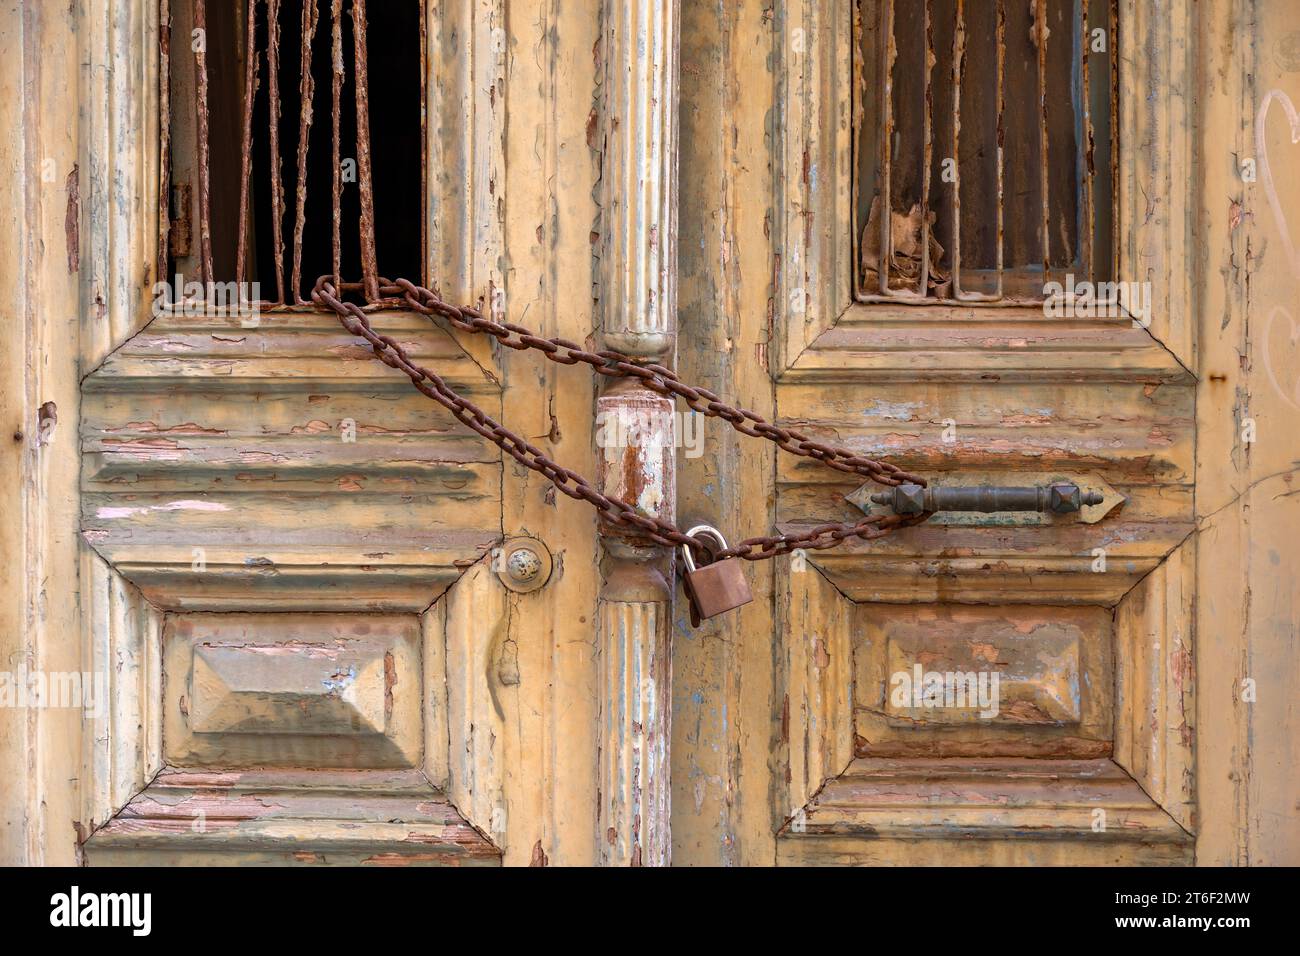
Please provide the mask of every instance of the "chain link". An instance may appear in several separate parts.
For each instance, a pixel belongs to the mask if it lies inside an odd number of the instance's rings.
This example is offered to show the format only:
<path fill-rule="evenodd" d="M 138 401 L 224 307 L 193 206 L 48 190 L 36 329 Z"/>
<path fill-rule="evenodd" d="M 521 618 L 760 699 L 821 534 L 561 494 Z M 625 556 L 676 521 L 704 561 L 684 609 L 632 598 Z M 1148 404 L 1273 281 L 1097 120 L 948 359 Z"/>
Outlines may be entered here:
<path fill-rule="evenodd" d="M 503 450 L 522 465 L 543 475 L 567 496 L 592 504 L 610 523 L 664 547 L 687 545 L 707 560 L 716 561 L 735 556 L 750 561 L 769 559 L 799 549 L 820 550 L 837 546 L 848 538 L 877 539 L 899 527 L 920 523 L 931 515 L 874 515 L 854 524 L 831 523 L 797 534 L 750 538 L 715 554 L 668 522 L 645 514 L 623 500 L 604 495 L 581 475 L 549 459 L 542 451 L 486 414 L 482 409 L 460 395 L 433 371 L 415 363 L 395 339 L 374 330 L 361 306 L 342 300 L 331 276 L 321 276 L 312 291 L 312 301 L 336 312 L 346 331 L 367 340 L 379 360 L 409 376 L 415 388 L 447 409 L 462 423 Z M 711 390 L 683 383 L 673 371 L 661 365 L 638 362 L 623 353 L 610 350 L 591 352 L 565 339 L 540 337 L 525 327 L 489 319 L 473 308 L 450 305 L 434 292 L 404 279 L 380 279 L 379 295 L 398 299 L 420 314 L 440 316 L 458 330 L 491 335 L 509 349 L 541 351 L 550 361 L 565 365 L 586 364 L 605 376 L 637 378 L 644 387 L 666 396 L 680 397 L 693 411 L 725 420 L 741 434 L 767 439 L 787 452 L 819 461 L 829 467 L 892 487 L 907 482 L 925 486 L 925 480 L 893 465 L 811 440 L 797 431 L 776 426 L 750 410 L 727 405 Z"/>

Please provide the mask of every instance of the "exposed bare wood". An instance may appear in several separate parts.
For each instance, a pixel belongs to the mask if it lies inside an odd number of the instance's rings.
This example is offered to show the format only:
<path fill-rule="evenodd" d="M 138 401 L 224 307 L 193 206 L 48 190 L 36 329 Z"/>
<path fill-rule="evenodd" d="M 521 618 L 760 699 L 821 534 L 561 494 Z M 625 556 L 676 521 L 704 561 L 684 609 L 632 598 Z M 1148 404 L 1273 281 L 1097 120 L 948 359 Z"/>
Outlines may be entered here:
<path fill-rule="evenodd" d="M 1110 757 L 1113 722 L 1112 614 L 1104 607 L 1046 608 L 1029 605 L 965 606 L 947 604 L 908 606 L 866 604 L 857 607 L 853 627 L 855 752 L 860 756 L 957 756 L 996 753 L 1009 757 Z M 974 698 L 963 696 L 964 706 L 929 708 L 898 701 L 899 673 L 910 677 L 918 664 L 924 671 L 999 675 L 998 690 L 982 707 L 976 686 Z"/>
<path fill-rule="evenodd" d="M 808 634 L 823 641 L 808 670 L 789 662 L 778 674 L 777 696 L 789 759 L 778 860 L 791 862 L 1106 861 L 1191 862 L 1185 795 L 1195 783 L 1188 775 L 1154 801 L 1140 789 L 1150 776 L 1139 767 L 1132 778 L 1107 759 L 1116 740 L 1177 739 L 1178 710 L 1162 710 L 1154 727 L 1142 728 L 1128 696 L 1117 702 L 1111 690 L 1116 637 L 1110 609 L 1170 556 L 1194 529 L 1194 376 L 1180 360 L 1186 354 L 1128 319 L 1071 320 L 1045 316 L 1042 309 L 913 308 L 850 304 L 852 238 L 836 231 L 855 195 L 837 118 L 847 107 L 846 31 L 810 30 L 835 4 L 782 3 L 774 22 L 785 37 L 776 60 L 778 209 L 771 247 L 777 341 L 784 347 L 775 400 L 781 422 L 941 480 L 960 471 L 1014 484 L 1016 474 L 1086 470 L 1124 498 L 1098 522 L 1058 521 L 1046 535 L 1017 520 L 934 521 L 885 540 L 806 555 L 778 595 L 787 662 L 803 661 Z M 821 687 L 822 701 L 838 699 L 822 682 L 837 660 L 856 653 L 857 696 L 859 752 L 946 754 L 955 773 L 963 754 L 998 757 L 986 770 L 992 781 L 1015 778 L 1014 755 L 1098 758 L 1092 770 L 1114 781 L 1117 804 L 1140 813 L 1147 836 L 1112 834 L 1086 850 L 1076 840 L 1028 841 L 1014 818 L 971 808 L 980 839 L 957 839 L 938 812 L 884 842 L 871 799 L 853 812 L 866 822 L 856 831 L 848 816 L 811 838 L 806 824 L 827 811 L 813 795 L 854 779 L 844 744 L 849 717 L 826 704 L 810 709 L 810 688 Z M 1008 679 L 1002 717 L 987 724 L 890 708 L 886 680 L 910 656 L 966 669 L 975 644 L 991 649 Z M 852 516 L 846 497 L 857 488 L 814 466 L 777 456 L 776 523 L 784 531 Z M 1036 41 L 1042 118 L 1034 151 L 1041 154 L 1056 95 L 1041 71 L 1048 48 L 1076 31 L 1042 2 L 1013 12 L 998 4 L 999 51 L 1010 28 Z M 1074 242 L 1046 232 L 1055 180 L 1035 161 L 1034 252 L 1048 268 L 1072 252 Z M 1050 787 L 1027 796 L 1026 815 L 1040 814 L 1057 835 L 1091 824 L 1081 807 L 1075 816 Z M 887 34 L 876 51 L 886 80 L 906 69 L 920 91 L 930 29 L 913 63 Z M 1158 639 L 1125 619 L 1126 652 L 1159 659 Z M 996 190 L 1003 189 L 1003 64 L 998 57 Z M 926 140 L 923 114 L 891 117 L 887 90 L 878 124 L 915 123 L 908 135 Z M 1184 750 L 1165 750 L 1168 767 L 1191 768 Z M 850 655 L 837 651 L 836 633 L 859 635 Z M 889 221 L 881 221 L 881 248 L 893 239 Z M 855 609 L 848 600 L 884 603 Z M 786 280 L 797 274 L 799 296 Z M 810 611 L 809 595 L 824 596 Z"/>
<path fill-rule="evenodd" d="M 1000 382 L 1012 387 L 1026 381 L 1067 382 L 1108 381 L 1190 385 L 1194 378 L 1172 354 L 1129 320 L 1082 321 L 1044 318 L 1041 309 L 999 309 L 994 316 L 969 308 L 936 308 L 926 316 L 909 317 L 916 309 L 853 305 L 839 323 L 819 336 L 781 375 L 782 382 L 957 381 Z"/>
<path fill-rule="evenodd" d="M 426 272 L 431 283 L 452 302 L 481 302 L 498 320 L 534 304 L 517 302 L 507 288 L 503 260 L 506 232 L 503 198 L 510 169 L 506 152 L 505 79 L 507 52 L 504 0 L 476 0 L 471 4 L 429 3 L 428 41 L 431 51 L 426 64 L 428 174 L 425 225 L 428 237 Z M 460 344 L 484 366 L 495 364 L 492 347 L 486 336 L 463 336 Z M 556 91 L 537 95 L 537 109 L 559 110 Z M 548 50 L 544 68 L 567 54 L 563 49 Z M 589 327 L 574 328 L 574 336 L 582 339 Z M 540 213 L 548 217 L 556 212 L 553 207 Z M 528 227 L 536 241 L 536 223 Z M 584 276 L 590 300 L 590 276 Z M 536 118 L 542 124 L 548 112 Z"/>
<path fill-rule="evenodd" d="M 679 14 L 677 1 L 628 0 L 601 5 L 602 41 L 600 56 L 605 71 L 600 84 L 599 147 L 602 161 L 599 265 L 604 337 L 609 346 L 638 355 L 663 355 L 673 346 L 676 320 L 677 35 Z"/>
<path fill-rule="evenodd" d="M 592 225 L 598 212 L 600 160 L 589 139 L 593 97 L 602 68 L 592 57 L 601 35 L 600 18 L 542 2 L 508 9 L 502 0 L 477 0 L 474 4 L 430 6 L 439 43 L 431 57 L 431 198 L 438 204 L 429 221 L 434 274 L 446 292 L 461 287 L 501 316 L 521 317 L 544 334 L 584 341 L 599 324 L 593 296 Z M 597 709 L 595 649 L 599 547 L 593 515 L 531 471 L 507 467 L 503 475 L 502 527 L 507 536 L 532 536 L 544 541 L 556 564 L 546 587 L 509 597 L 510 614 L 499 644 L 503 662 L 513 661 L 518 683 L 500 683 L 496 692 L 508 731 L 501 737 L 508 811 L 505 858 L 510 865 L 590 865 L 596 861 Z M 590 377 L 517 352 L 500 360 L 514 386 L 503 391 L 504 419 L 574 469 L 591 476 L 596 471 L 593 411 L 596 387 Z M 492 353 L 482 341 L 471 346 Z"/>
<path fill-rule="evenodd" d="M 234 610 L 252 605 L 312 608 L 360 606 L 421 611 L 497 538 L 500 519 L 500 456 L 435 409 L 326 316 L 265 314 L 247 329 L 240 317 L 171 315 L 160 318 L 107 359 L 85 382 L 83 532 L 87 541 L 157 603 L 173 608 Z M 438 364 L 455 387 L 492 409 L 497 387 L 449 336 L 418 315 L 387 315 L 375 321 L 427 361 Z"/>
<path fill-rule="evenodd" d="M 802 571 L 779 576 L 777 632 L 788 636 L 778 666 L 780 696 L 780 745 L 786 780 L 778 813 L 780 822 L 796 817 L 825 783 L 841 774 L 853 757 L 852 708 L 852 631 L 855 609 L 815 569 L 807 567 Z"/>
<path fill-rule="evenodd" d="M 774 370 L 789 368 L 811 341 L 831 326 L 852 300 L 853 253 L 852 198 L 852 152 L 850 87 L 843 79 L 852 74 L 852 36 L 838 25 L 849 25 L 852 0 L 781 2 L 772 23 L 777 32 L 774 44 L 774 117 L 772 122 L 774 174 L 770 250 L 766 264 L 749 266 L 749 281 L 770 271 L 773 279 L 772 307 Z"/>
<path fill-rule="evenodd" d="M 101 704 L 87 712 L 88 738 L 85 749 L 84 779 L 94 783 L 84 788 L 80 819 L 87 830 L 106 822 L 112 814 L 145 786 L 162 767 L 162 640 L 163 614 L 145 600 L 142 593 L 88 548 L 83 547 L 81 566 L 82 593 L 88 642 L 83 652 L 92 690 L 97 679 L 104 689 Z"/>
<path fill-rule="evenodd" d="M 666 582 L 649 580 L 646 569 L 625 561 L 607 576 L 601 591 L 598 660 L 599 724 L 597 738 L 599 753 L 598 861 L 604 865 L 665 866 L 671 861 L 670 796 L 671 687 L 670 634 L 671 597 Z"/>
<path fill-rule="evenodd" d="M 446 691 L 447 723 L 449 738 L 448 796 L 481 831 L 491 834 L 499 845 L 506 842 L 510 820 L 509 803 L 504 787 L 506 769 L 504 749 L 507 730 L 501 705 L 502 685 L 499 662 L 510 616 L 508 593 L 482 561 L 472 566 L 442 600 Z"/>
<path fill-rule="evenodd" d="M 165 627 L 164 695 L 161 701 L 165 740 L 164 756 L 168 766 L 236 769 L 279 766 L 325 768 L 408 768 L 420 765 L 423 753 L 419 627 L 415 615 L 331 614 L 170 614 Z"/>
<path fill-rule="evenodd" d="M 1196 136 L 1191 97 L 1184 93 L 1195 85 L 1198 67 L 1205 75 L 1218 69 L 1207 34 L 1206 49 L 1196 54 L 1192 25 L 1196 9 L 1183 4 L 1153 5 L 1136 0 L 1113 0 L 1112 42 L 1118 53 L 1111 63 L 1121 63 L 1117 96 L 1120 106 L 1114 124 L 1118 145 L 1116 200 L 1118 279 L 1150 282 L 1151 310 L 1149 331 L 1189 369 L 1197 370 L 1196 296 L 1193 290 L 1193 253 L 1203 232 L 1192 211 L 1192 198 L 1203 191 L 1195 182 L 1193 153 Z M 1147 96 L 1154 83 L 1169 95 Z"/>

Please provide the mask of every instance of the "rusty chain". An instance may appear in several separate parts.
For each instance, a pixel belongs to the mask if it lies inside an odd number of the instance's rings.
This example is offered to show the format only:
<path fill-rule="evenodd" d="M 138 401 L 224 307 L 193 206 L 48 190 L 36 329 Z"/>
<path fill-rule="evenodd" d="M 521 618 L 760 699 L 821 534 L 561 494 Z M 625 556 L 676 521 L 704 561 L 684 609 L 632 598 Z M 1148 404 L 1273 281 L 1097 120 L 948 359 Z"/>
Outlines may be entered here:
<path fill-rule="evenodd" d="M 876 539 L 900 527 L 920 523 L 931 515 L 874 515 L 856 523 L 828 523 L 801 533 L 749 538 L 716 554 L 666 521 L 644 514 L 628 503 L 600 492 L 579 474 L 550 460 L 541 450 L 490 417 L 474 403 L 459 395 L 436 373 L 415 363 L 396 340 L 373 329 L 362 307 L 342 299 L 331 275 L 320 277 L 311 292 L 312 301 L 335 311 L 346 331 L 367 340 L 379 361 L 408 375 L 416 389 L 440 404 L 470 429 L 498 446 L 521 464 L 543 475 L 568 497 L 590 503 L 612 523 L 662 546 L 688 546 L 711 562 L 736 557 L 752 561 L 768 559 L 799 549 L 820 550 L 837 546 L 847 538 Z M 487 318 L 476 309 L 449 304 L 434 292 L 404 279 L 381 279 L 378 292 L 385 298 L 395 297 L 423 315 L 438 315 L 462 331 L 493 335 L 502 345 L 517 350 L 537 349 L 553 362 L 565 365 L 584 363 L 606 377 L 636 377 L 646 388 L 666 396 L 680 397 L 695 412 L 725 420 L 740 433 L 769 440 L 787 452 L 819 461 L 839 471 L 859 475 L 892 487 L 908 481 L 924 486 L 926 481 L 893 465 L 810 440 L 799 432 L 777 426 L 751 411 L 727 405 L 710 390 L 682 382 L 673 371 L 659 364 L 642 363 L 612 349 L 593 353 L 566 339 L 540 337 L 524 327 Z"/>

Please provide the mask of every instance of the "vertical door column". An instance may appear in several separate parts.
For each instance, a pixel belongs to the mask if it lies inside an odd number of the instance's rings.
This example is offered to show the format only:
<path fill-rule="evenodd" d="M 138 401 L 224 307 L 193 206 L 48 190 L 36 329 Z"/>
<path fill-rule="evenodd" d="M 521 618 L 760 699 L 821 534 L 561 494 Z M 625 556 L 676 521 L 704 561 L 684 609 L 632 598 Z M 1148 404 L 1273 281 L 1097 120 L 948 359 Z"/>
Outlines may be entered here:
<path fill-rule="evenodd" d="M 603 346 L 671 367 L 674 362 L 676 308 L 677 0 L 604 0 L 602 14 L 599 108 L 592 143 L 601 155 L 598 288 Z M 672 706 L 670 644 L 673 609 L 673 555 L 669 549 L 646 546 L 602 520 L 602 575 L 598 629 L 599 754 L 598 859 L 603 865 L 667 865 L 670 861 L 670 719 Z M 605 379 L 597 404 L 601 491 L 635 504 L 646 513 L 670 521 L 675 520 L 675 402 L 627 379 Z"/>

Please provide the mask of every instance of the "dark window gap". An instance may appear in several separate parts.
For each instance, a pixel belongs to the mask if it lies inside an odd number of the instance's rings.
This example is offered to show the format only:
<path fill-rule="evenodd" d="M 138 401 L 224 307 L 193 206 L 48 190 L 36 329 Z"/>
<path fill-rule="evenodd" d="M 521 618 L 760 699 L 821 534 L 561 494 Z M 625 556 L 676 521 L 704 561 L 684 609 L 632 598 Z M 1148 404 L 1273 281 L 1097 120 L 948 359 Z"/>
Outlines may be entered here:
<path fill-rule="evenodd" d="M 377 266 L 382 277 L 424 278 L 423 219 L 425 212 L 422 177 L 423 151 L 420 0 L 371 0 L 367 5 L 368 96 Z M 333 272 L 332 219 L 333 140 L 330 0 L 282 0 L 279 9 L 279 150 L 283 189 L 282 262 L 286 300 L 291 304 L 300 112 L 300 76 L 303 3 L 315 3 L 318 19 L 311 50 L 311 71 L 314 81 L 307 164 L 300 293 L 306 299 L 317 277 Z M 209 160 L 213 280 L 223 282 L 234 280 L 239 216 L 247 5 L 243 0 L 208 0 Z M 259 282 L 263 300 L 276 299 L 271 166 L 267 2 L 258 0 L 255 37 L 258 77 L 253 109 L 246 280 Z M 195 121 L 194 60 L 187 41 L 194 0 L 172 0 L 174 38 L 172 53 L 173 174 L 178 181 L 197 181 L 193 131 L 176 130 Z M 344 73 L 340 114 L 340 159 L 357 161 L 354 47 L 351 0 L 343 0 L 341 22 Z M 360 248 L 360 169 L 341 185 L 341 278 L 352 283 L 362 279 Z M 196 259 L 172 264 L 192 277 L 199 274 Z M 194 254 L 198 253 L 196 208 Z"/>

